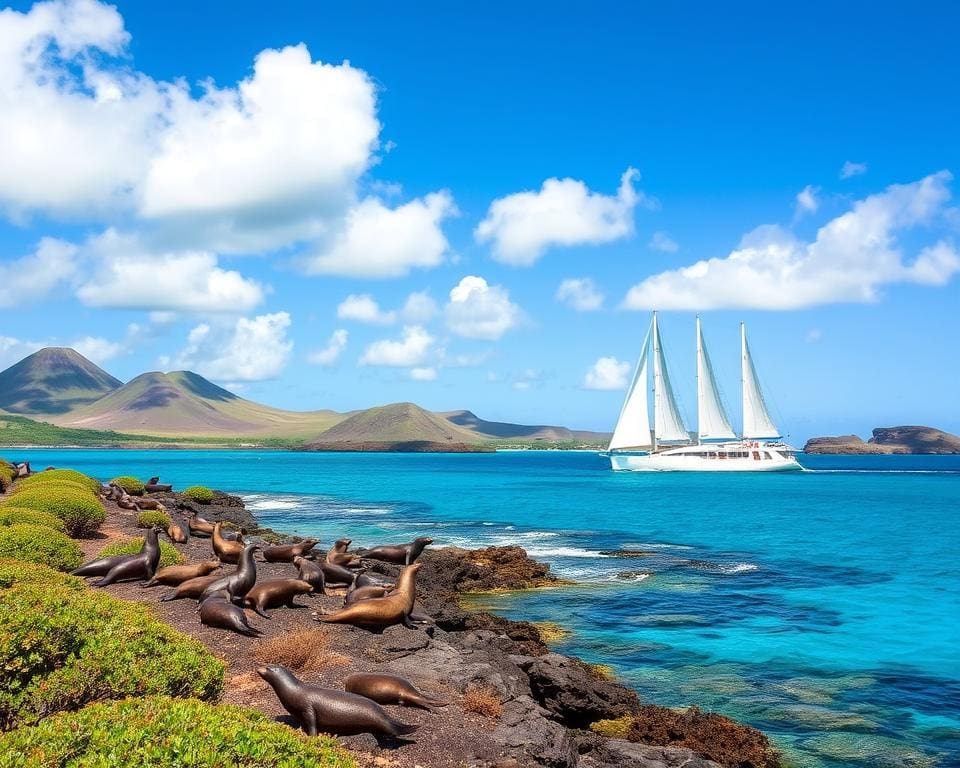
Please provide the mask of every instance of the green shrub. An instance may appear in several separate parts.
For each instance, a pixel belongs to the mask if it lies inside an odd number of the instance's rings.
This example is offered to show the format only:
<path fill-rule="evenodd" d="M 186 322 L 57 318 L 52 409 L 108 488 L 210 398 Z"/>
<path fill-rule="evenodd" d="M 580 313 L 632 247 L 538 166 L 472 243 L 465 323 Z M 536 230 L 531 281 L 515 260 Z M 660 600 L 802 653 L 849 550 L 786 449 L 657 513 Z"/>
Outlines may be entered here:
<path fill-rule="evenodd" d="M 100 486 L 99 481 L 80 472 L 68 469 L 53 469 L 34 474 L 20 481 L 20 483 L 30 485 L 41 484 L 56 480 L 66 480 L 79 483 L 85 486 L 90 492 L 95 493 L 99 492 Z"/>
<path fill-rule="evenodd" d="M 64 522 L 51 513 L 30 509 L 11 506 L 2 506 L 0 510 L 0 526 L 12 525 L 21 523 L 46 526 L 60 532 L 65 532 Z"/>
<path fill-rule="evenodd" d="M 151 528 L 155 526 L 159 526 L 165 528 L 169 525 L 170 520 L 167 514 L 159 510 L 144 510 L 139 513 L 137 519 L 137 527 L 142 528 Z"/>
<path fill-rule="evenodd" d="M 115 542 L 106 546 L 96 555 L 97 559 L 119 555 L 136 554 L 143 547 L 144 537 L 137 537 L 131 539 Z M 184 557 L 172 544 L 161 540 L 159 544 L 160 550 L 160 560 L 158 568 L 184 563 Z"/>
<path fill-rule="evenodd" d="M 15 584 L 26 583 L 36 583 L 51 586 L 63 587 L 74 590 L 84 590 L 88 588 L 83 579 L 67 575 L 44 565 L 30 563 L 20 560 L 2 558 L 0 562 L 0 590 L 5 589 Z"/>
<path fill-rule="evenodd" d="M 196 485 L 188 488 L 183 491 L 183 495 L 184 495 L 200 504 L 208 504 L 212 502 L 214 497 L 214 492 L 210 489 L 204 486 Z"/>
<path fill-rule="evenodd" d="M 320 768 L 355 768 L 356 762 L 329 736 L 309 737 L 256 711 L 233 705 L 212 705 L 196 700 L 153 697 L 96 703 L 76 712 L 64 712 L 35 725 L 0 736 L 0 763 L 11 768 L 75 768 L 113 764 L 107 756 L 121 757 L 123 765 L 160 766 L 180 766 L 192 768 L 223 768 L 227 766 L 244 766 L 248 768 L 297 768 L 310 765 Z"/>
<path fill-rule="evenodd" d="M 0 492 L 2 492 L 9 488 L 17 474 L 17 470 L 11 466 L 6 464 L 0 463 Z"/>
<path fill-rule="evenodd" d="M 117 599 L 101 591 L 38 583 L 20 583 L 0 591 L 0 725 L 0 731 L 34 723 L 55 712 L 76 709 L 92 701 L 158 694 L 214 700 L 221 694 L 225 666 L 200 643 L 154 618 L 146 606 Z"/>
<path fill-rule="evenodd" d="M 40 486 L 19 493 L 5 504 L 47 512 L 55 515 L 63 521 L 67 532 L 72 536 L 84 536 L 97 529 L 105 518 L 105 510 L 100 501 L 87 493 L 72 489 L 52 487 L 48 488 Z"/>
<path fill-rule="evenodd" d="M 77 491 L 92 497 L 96 497 L 85 485 L 74 481 L 66 480 L 52 480 L 37 484 L 32 484 L 21 482 L 16 484 L 11 492 L 11 497 L 20 493 L 32 491 L 42 487 L 45 490 L 64 489 Z"/>
<path fill-rule="evenodd" d="M 143 482 L 136 478 L 131 476 L 119 476 L 110 481 L 111 484 L 117 485 L 125 490 L 129 494 L 139 496 L 144 495 L 145 491 L 145 486 Z"/>
<path fill-rule="evenodd" d="M 24 524 L 23 523 L 0 527 L 0 558 L 9 558 L 47 565 L 60 571 L 69 571 L 79 566 L 83 560 L 83 554 L 78 544 L 64 534 L 42 525 Z"/>

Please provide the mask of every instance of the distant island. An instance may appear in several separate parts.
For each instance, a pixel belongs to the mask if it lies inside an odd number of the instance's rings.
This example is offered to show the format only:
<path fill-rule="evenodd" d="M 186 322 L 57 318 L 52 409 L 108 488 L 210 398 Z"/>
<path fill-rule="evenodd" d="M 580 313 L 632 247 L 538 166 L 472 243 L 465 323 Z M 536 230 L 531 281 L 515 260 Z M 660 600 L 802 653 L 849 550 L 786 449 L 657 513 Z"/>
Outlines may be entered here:
<path fill-rule="evenodd" d="M 432 412 L 412 403 L 396 403 L 342 414 L 332 410 L 286 411 L 245 399 L 191 371 L 142 373 L 125 384 L 71 348 L 44 348 L 0 372 L 0 445 L 17 446 L 275 448 L 322 451 L 487 452 L 500 448 L 592 448 L 605 446 L 610 434 L 543 425 L 524 425 L 483 420 L 468 410 Z"/>
<path fill-rule="evenodd" d="M 865 442 L 856 435 L 811 438 L 804 446 L 804 452 L 818 454 L 960 454 L 960 437 L 931 427 L 921 426 L 897 426 L 874 428 L 871 438 Z"/>

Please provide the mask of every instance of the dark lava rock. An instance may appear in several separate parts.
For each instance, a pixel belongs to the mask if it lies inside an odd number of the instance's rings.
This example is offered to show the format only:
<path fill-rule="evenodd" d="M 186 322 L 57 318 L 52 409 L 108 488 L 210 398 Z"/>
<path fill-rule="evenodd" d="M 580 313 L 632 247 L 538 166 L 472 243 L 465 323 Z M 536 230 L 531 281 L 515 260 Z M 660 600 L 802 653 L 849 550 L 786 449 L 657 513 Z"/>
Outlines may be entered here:
<path fill-rule="evenodd" d="M 702 757 L 690 749 L 682 748 L 652 746 L 634 743 L 620 739 L 605 738 L 591 732 L 580 732 L 576 739 L 576 745 L 580 755 L 576 768 L 721 768 L 718 764 Z"/>
<path fill-rule="evenodd" d="M 429 550 L 419 559 L 424 564 L 417 580 L 436 595 L 456 596 L 463 593 L 499 590 L 525 589 L 558 583 L 558 579 L 550 575 L 549 566 L 531 559 L 523 548 L 518 546 L 508 546 L 469 550 L 452 547 Z"/>

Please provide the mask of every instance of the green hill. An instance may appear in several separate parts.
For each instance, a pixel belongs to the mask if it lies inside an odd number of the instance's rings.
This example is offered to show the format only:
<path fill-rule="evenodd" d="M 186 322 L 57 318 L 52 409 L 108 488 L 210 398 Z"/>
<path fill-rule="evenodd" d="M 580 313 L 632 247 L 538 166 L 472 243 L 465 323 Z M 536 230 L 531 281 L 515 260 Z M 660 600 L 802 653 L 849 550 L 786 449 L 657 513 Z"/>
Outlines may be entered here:
<path fill-rule="evenodd" d="M 72 349 L 66 348 L 46 348 L 34 353 L 0 373 L 0 408 L 10 413 L 51 415 L 64 414 L 95 401 L 112 391 L 122 386 L 121 382 Z"/>

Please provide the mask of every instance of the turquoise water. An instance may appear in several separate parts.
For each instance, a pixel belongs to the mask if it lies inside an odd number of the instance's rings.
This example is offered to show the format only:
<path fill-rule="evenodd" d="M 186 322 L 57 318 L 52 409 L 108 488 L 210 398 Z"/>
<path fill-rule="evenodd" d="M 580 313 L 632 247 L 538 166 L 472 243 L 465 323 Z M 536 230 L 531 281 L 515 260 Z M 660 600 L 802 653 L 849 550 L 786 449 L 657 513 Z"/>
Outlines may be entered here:
<path fill-rule="evenodd" d="M 476 545 L 518 543 L 578 586 L 493 598 L 492 607 L 513 618 L 560 621 L 574 631 L 562 649 L 614 667 L 649 701 L 668 705 L 696 704 L 750 722 L 771 734 L 796 766 L 959 766 L 960 756 L 960 457 L 806 457 L 805 464 L 819 471 L 783 474 L 613 474 L 602 458 L 590 453 L 526 452 L 483 455 L 323 454 L 260 452 L 10 450 L 34 461 L 34 466 L 72 466 L 104 479 L 117 474 L 158 475 L 180 487 L 200 482 L 243 494 L 264 525 L 320 535 L 325 542 L 344 533 L 363 545 L 430 534 L 438 544 Z M 635 552 L 629 557 L 602 555 L 619 549 Z"/>

